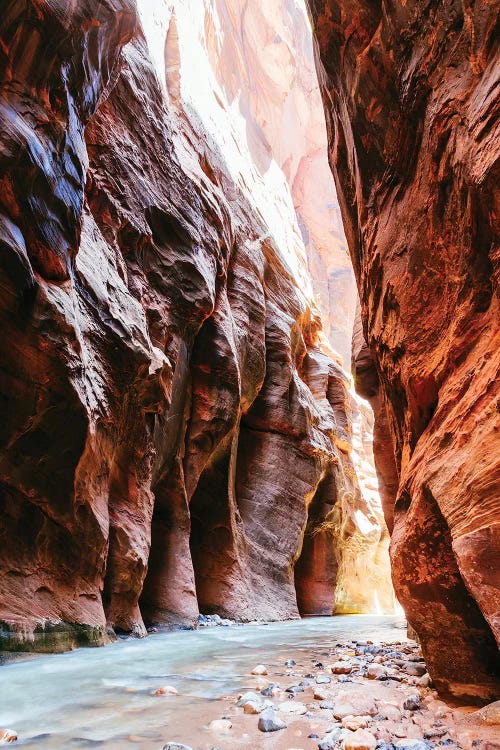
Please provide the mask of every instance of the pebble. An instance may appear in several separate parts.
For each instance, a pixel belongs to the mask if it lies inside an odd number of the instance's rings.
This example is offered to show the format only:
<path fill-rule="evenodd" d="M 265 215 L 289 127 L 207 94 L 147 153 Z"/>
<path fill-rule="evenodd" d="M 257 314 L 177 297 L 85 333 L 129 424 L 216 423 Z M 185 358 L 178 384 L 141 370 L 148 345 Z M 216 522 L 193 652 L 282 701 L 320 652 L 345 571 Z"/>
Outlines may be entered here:
<path fill-rule="evenodd" d="M 175 687 L 171 686 L 164 686 L 159 688 L 152 694 L 155 696 L 174 695 L 178 695 L 178 692 Z"/>
<path fill-rule="evenodd" d="M 440 738 L 444 736 L 444 735 L 448 733 L 448 727 L 442 727 L 436 726 L 434 727 L 429 727 L 424 730 L 423 734 L 425 739 Z"/>
<path fill-rule="evenodd" d="M 192 750 L 192 748 L 191 747 L 184 744 L 174 742 L 170 742 L 163 746 L 162 750 Z"/>
<path fill-rule="evenodd" d="M 12 730 L 8 729 L 0 729 L 0 744 L 6 744 L 18 741 L 18 736 L 16 732 Z"/>
<path fill-rule="evenodd" d="M 407 738 L 407 731 L 405 726 L 401 723 L 394 727 L 393 732 L 394 736 L 400 738 Z"/>
<path fill-rule="evenodd" d="M 319 688 L 315 688 L 314 691 L 314 698 L 317 700 L 327 700 L 329 696 L 328 692 L 326 690 Z"/>
<path fill-rule="evenodd" d="M 336 747 L 341 735 L 341 731 L 340 728 L 334 728 L 334 729 L 325 734 L 321 740 L 318 744 L 319 750 L 334 750 Z M 318 737 L 316 734 L 314 738 Z"/>
<path fill-rule="evenodd" d="M 405 673 L 412 676 L 421 677 L 426 673 L 426 669 L 425 664 L 421 663 L 413 662 L 404 662 L 401 668 L 403 669 Z"/>
<path fill-rule="evenodd" d="M 285 666 L 288 668 L 292 668 L 290 667 L 296 666 L 296 662 L 292 659 L 288 659 L 285 663 Z"/>
<path fill-rule="evenodd" d="M 319 705 L 320 709 L 329 710 L 334 710 L 334 705 L 332 702 L 328 701 L 322 701 Z"/>
<path fill-rule="evenodd" d="M 325 675 L 319 675 L 315 680 L 317 684 L 326 684 L 331 683 L 331 678 Z"/>
<path fill-rule="evenodd" d="M 297 685 L 294 685 L 287 688 L 286 688 L 285 692 L 294 694 L 296 693 L 300 693 L 304 692 L 304 688 L 301 687 Z"/>
<path fill-rule="evenodd" d="M 258 729 L 263 732 L 272 732 L 281 730 L 286 729 L 287 725 L 282 719 L 278 717 L 273 709 L 267 709 L 261 713 L 259 718 L 258 725 Z"/>
<path fill-rule="evenodd" d="M 261 702 L 261 694 L 253 691 L 248 691 L 239 695 L 236 704 L 236 706 L 240 707 L 244 707 L 245 703 L 252 701 L 253 702 Z"/>
<path fill-rule="evenodd" d="M 283 713 L 293 714 L 298 715 L 305 715 L 307 712 L 307 707 L 303 703 L 296 701 L 288 701 L 279 705 L 279 711 Z"/>
<path fill-rule="evenodd" d="M 213 720 L 209 725 L 209 729 L 212 731 L 229 731 L 233 726 L 231 720 L 221 719 L 219 720 Z"/>
<path fill-rule="evenodd" d="M 341 720 L 347 716 L 351 716 L 356 714 L 356 709 L 352 704 L 348 703 L 336 702 L 334 709 L 334 714 L 335 718 Z"/>
<path fill-rule="evenodd" d="M 419 739 L 414 739 L 406 738 L 395 741 L 394 746 L 400 750 L 429 750 L 430 746 L 426 741 Z"/>
<path fill-rule="evenodd" d="M 349 730 L 344 730 L 344 750 L 375 750 L 377 742 L 374 735 L 364 729 L 359 729 L 351 733 Z"/>
<path fill-rule="evenodd" d="M 251 672 L 252 675 L 260 676 L 267 675 L 268 671 L 265 665 L 260 664 L 255 667 L 254 668 Z"/>
<path fill-rule="evenodd" d="M 244 712 L 246 714 L 259 714 L 269 705 L 263 701 L 258 701 L 250 700 L 245 702 L 243 706 Z"/>
<path fill-rule="evenodd" d="M 403 709 L 411 711 L 416 711 L 421 709 L 421 700 L 419 694 L 415 694 L 407 697 L 403 705 Z"/>
<path fill-rule="evenodd" d="M 390 704 L 388 704 L 380 708 L 380 712 L 381 716 L 385 719 L 394 721 L 399 722 L 401 721 L 401 712 L 397 707 Z"/>
<path fill-rule="evenodd" d="M 358 729 L 363 729 L 367 728 L 370 722 L 371 717 L 367 716 L 346 716 L 342 721 L 342 727 L 349 730 L 354 731 Z"/>
<path fill-rule="evenodd" d="M 427 672 L 424 674 L 418 679 L 417 684 L 421 687 L 427 688 L 431 685 L 431 680 L 430 676 Z"/>
<path fill-rule="evenodd" d="M 370 664 L 367 670 L 367 677 L 370 679 L 378 679 L 381 677 L 387 678 L 387 669 L 379 664 Z"/>
<path fill-rule="evenodd" d="M 352 664 L 347 661 L 338 661 L 330 666 L 331 672 L 335 674 L 348 674 L 352 672 L 353 668 Z"/>
<path fill-rule="evenodd" d="M 277 684 L 273 684 L 265 688 L 260 691 L 262 696 L 269 697 L 275 697 L 279 695 L 281 691 L 281 687 Z"/>

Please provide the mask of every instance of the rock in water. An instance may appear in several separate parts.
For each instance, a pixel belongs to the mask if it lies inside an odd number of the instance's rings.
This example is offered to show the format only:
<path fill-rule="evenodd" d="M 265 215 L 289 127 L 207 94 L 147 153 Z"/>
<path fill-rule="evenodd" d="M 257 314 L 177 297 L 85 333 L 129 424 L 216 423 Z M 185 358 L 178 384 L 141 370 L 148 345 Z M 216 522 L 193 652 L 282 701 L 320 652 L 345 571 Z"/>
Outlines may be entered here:
<path fill-rule="evenodd" d="M 268 671 L 266 666 L 261 664 L 262 665 L 258 665 L 252 669 L 251 674 L 254 675 L 260 676 L 267 675 Z"/>
<path fill-rule="evenodd" d="M 158 688 L 156 691 L 154 691 L 153 695 L 157 696 L 174 695 L 178 695 L 178 692 L 176 688 L 172 686 L 166 686 Z"/>
<path fill-rule="evenodd" d="M 12 730 L 8 729 L 0 729 L 0 744 L 9 744 L 17 741 L 18 737 L 17 733 Z"/>
<path fill-rule="evenodd" d="M 287 725 L 282 719 L 277 716 L 276 712 L 272 709 L 267 709 L 259 715 L 258 728 L 261 732 L 272 732 L 286 729 Z"/>

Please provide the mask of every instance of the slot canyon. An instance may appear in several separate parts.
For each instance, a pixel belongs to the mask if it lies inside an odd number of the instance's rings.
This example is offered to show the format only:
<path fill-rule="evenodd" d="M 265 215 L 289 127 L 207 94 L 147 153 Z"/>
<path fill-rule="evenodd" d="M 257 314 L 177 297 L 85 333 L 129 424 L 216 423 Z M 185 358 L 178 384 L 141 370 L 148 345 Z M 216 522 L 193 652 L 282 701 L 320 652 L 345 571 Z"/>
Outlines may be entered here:
<path fill-rule="evenodd" d="M 0 0 L 0 683 L 7 702 L 0 712 L 0 742 L 43 748 L 96 747 L 181 750 L 261 747 L 272 731 L 273 750 L 316 748 L 323 750 L 431 750 L 440 744 L 454 750 L 499 750 L 500 700 L 500 245 L 499 6 L 487 0 Z M 149 706 L 151 695 L 177 700 L 175 736 L 156 725 Z M 315 706 L 294 701 L 313 681 L 326 724 L 319 735 L 299 723 L 314 720 Z M 303 679 L 278 706 L 264 700 L 281 692 L 269 674 Z M 231 703 L 209 713 L 215 697 L 239 690 L 240 717 Z M 202 663 L 211 674 L 204 694 L 192 686 Z M 143 710 L 142 732 L 125 729 L 132 713 Z M 153 692 L 147 672 L 174 684 Z M 64 695 L 81 691 L 80 703 L 63 711 Z M 328 690 L 357 690 L 365 679 L 364 692 L 349 699 Z M 42 711 L 37 719 L 19 707 L 27 699 Z M 287 662 L 280 672 L 269 654 L 273 647 Z M 100 733 L 101 709 L 116 718 Z M 20 738 L 1 727 L 16 723 Z M 91 690 L 118 689 L 114 698 Z M 43 722 L 55 710 L 57 727 Z M 394 710 L 382 712 L 384 694 Z M 124 676 L 133 663 L 133 686 Z"/>

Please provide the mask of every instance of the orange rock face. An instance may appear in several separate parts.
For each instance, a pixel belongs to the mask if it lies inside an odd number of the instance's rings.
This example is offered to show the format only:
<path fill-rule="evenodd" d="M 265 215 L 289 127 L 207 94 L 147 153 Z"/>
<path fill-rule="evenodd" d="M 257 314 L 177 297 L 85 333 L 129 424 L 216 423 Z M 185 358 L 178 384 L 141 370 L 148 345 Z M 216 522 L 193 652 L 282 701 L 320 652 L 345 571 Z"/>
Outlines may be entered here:
<path fill-rule="evenodd" d="M 330 156 L 360 294 L 364 330 L 370 352 L 358 348 L 356 368 L 363 392 L 377 400 L 378 432 L 375 444 L 388 524 L 394 524 L 391 553 L 396 592 L 422 642 L 427 665 L 438 688 L 460 699 L 484 700 L 498 694 L 500 500 L 499 377 L 500 347 L 498 280 L 500 263 L 498 233 L 499 199 L 498 55 L 495 32 L 498 10 L 493 3 L 424 3 L 417 0 L 382 4 L 360 0 L 309 0 L 319 51 L 318 61 L 330 139 Z M 391 438 L 392 458 L 388 452 L 387 435 Z"/>
<path fill-rule="evenodd" d="M 106 628 L 143 635 L 147 624 L 194 624 L 200 610 L 242 619 L 298 617 L 299 613 L 331 613 L 341 588 L 343 603 L 357 600 L 349 592 L 348 558 L 366 535 L 363 560 L 372 560 L 384 546 L 384 526 L 361 495 L 350 455 L 351 405 L 345 373 L 320 347 L 320 322 L 291 187 L 245 96 L 247 67 L 241 60 L 242 39 L 232 45 L 233 26 L 244 9 L 214 2 L 195 14 L 195 0 L 180 3 L 164 16 L 152 16 L 153 2 L 91 0 L 70 4 L 61 2 L 12 3 L 0 20 L 0 160 L 0 319 L 0 395 L 4 417 L 0 422 L 0 628 L 8 648 L 51 650 L 106 640 Z M 310 163 L 301 159 L 302 181 L 311 179 Z M 377 572 L 372 583 L 388 585 Z M 249 19 L 247 32 L 261 28 Z M 192 41 L 186 54 L 186 28 Z M 227 34 L 219 34 L 223 17 Z"/>

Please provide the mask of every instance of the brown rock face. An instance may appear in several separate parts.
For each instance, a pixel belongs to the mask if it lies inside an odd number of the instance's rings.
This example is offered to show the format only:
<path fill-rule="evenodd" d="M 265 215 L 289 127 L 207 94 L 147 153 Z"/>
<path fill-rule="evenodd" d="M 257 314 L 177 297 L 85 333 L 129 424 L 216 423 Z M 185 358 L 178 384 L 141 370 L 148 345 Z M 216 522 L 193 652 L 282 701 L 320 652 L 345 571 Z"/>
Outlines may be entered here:
<path fill-rule="evenodd" d="M 384 525 L 361 495 L 351 458 L 351 403 L 345 373 L 320 347 L 320 323 L 290 187 L 245 98 L 247 65 L 241 62 L 245 39 L 235 37 L 240 6 L 213 2 L 201 11 L 199 0 L 182 1 L 155 19 L 152 1 L 90 0 L 70 4 L 62 2 L 8 2 L 0 20 L 0 245 L 0 396 L 4 418 L 0 422 L 0 622 L 2 641 L 9 648 L 49 650 L 105 641 L 107 627 L 143 635 L 147 623 L 194 623 L 200 609 L 241 619 L 298 617 L 299 613 L 331 613 L 341 597 L 344 609 L 372 607 L 350 591 L 347 558 L 358 548 L 367 561 L 384 552 Z M 383 563 L 372 582 L 386 587 Z M 217 30 L 222 18 L 227 25 L 223 43 Z M 198 79 L 204 109 L 194 94 Z"/>
<path fill-rule="evenodd" d="M 359 289 L 366 339 L 376 364 L 377 378 L 360 346 L 356 360 L 357 379 L 366 395 L 379 400 L 376 448 L 389 525 L 394 520 L 391 553 L 396 592 L 421 640 L 429 670 L 439 689 L 461 698 L 484 699 L 498 694 L 498 643 L 500 636 L 499 558 L 500 540 L 500 427 L 498 415 L 500 343 L 498 218 L 499 214 L 498 39 L 496 32 L 499 7 L 490 2 L 370 2 L 363 0 L 309 0 L 322 66 L 320 72 L 330 140 L 330 156 Z M 394 465 L 387 450 L 387 433 L 391 436 Z M 395 493 L 394 466 L 400 482 Z"/>

